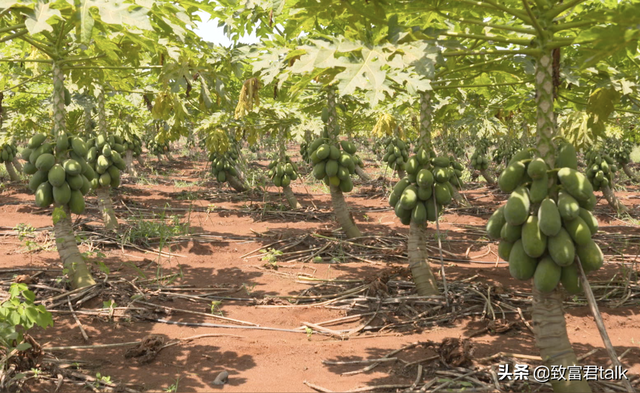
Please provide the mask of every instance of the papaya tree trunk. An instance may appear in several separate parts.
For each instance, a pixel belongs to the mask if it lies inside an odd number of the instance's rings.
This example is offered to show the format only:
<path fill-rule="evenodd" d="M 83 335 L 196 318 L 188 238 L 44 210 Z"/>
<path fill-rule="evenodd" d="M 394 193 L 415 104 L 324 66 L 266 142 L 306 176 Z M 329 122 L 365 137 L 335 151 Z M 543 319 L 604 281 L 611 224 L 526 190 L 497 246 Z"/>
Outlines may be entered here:
<path fill-rule="evenodd" d="M 292 209 L 297 209 L 298 207 L 298 203 L 293 191 L 289 185 L 281 187 L 283 188 L 283 193 L 291 208 Z"/>
<path fill-rule="evenodd" d="M 82 256 L 79 251 L 76 241 L 71 222 L 71 214 L 67 205 L 56 205 L 54 212 L 54 230 L 56 246 L 63 265 L 68 271 L 73 289 L 96 284 Z M 53 112 L 54 134 L 56 137 L 65 135 L 66 131 L 65 116 L 66 111 L 65 107 L 64 92 L 64 75 L 61 66 L 57 61 L 52 62 L 53 90 L 53 95 L 52 100 Z M 56 214 L 56 212 L 62 212 L 65 214 Z"/>
<path fill-rule="evenodd" d="M 562 305 L 562 297 L 559 291 L 555 290 L 548 294 L 542 293 L 534 287 L 533 291 L 533 310 L 532 314 L 533 328 L 536 338 L 536 343 L 540 351 L 541 358 L 548 367 L 555 366 L 561 366 L 565 368 L 569 366 L 578 365 L 578 360 L 568 339 L 565 320 Z M 557 381 L 551 380 L 554 392 L 591 392 L 590 388 L 587 382 L 583 380 L 579 381 Z"/>
<path fill-rule="evenodd" d="M 628 210 L 619 200 L 616 196 L 612 189 L 608 186 L 600 187 L 604 196 L 611 208 L 612 208 L 619 214 L 628 212 Z"/>
<path fill-rule="evenodd" d="M 105 229 L 110 231 L 118 229 L 118 223 L 109 193 L 110 193 L 110 187 L 98 187 L 96 191 L 98 202 L 99 209 L 102 215 Z"/>
<path fill-rule="evenodd" d="M 480 170 L 480 173 L 486 181 L 488 185 L 493 186 L 494 186 L 496 185 L 496 181 L 492 174 L 490 173 L 488 169 L 482 169 L 484 170 Z"/>
<path fill-rule="evenodd" d="M 439 294 L 435 277 L 426 261 L 426 224 L 418 224 L 412 220 L 410 226 L 407 248 L 409 266 L 412 273 L 413 281 L 416 286 L 417 292 L 419 296 L 427 296 Z"/>
<path fill-rule="evenodd" d="M 126 171 L 131 174 L 132 177 L 136 178 L 138 175 L 133 163 L 133 153 L 130 149 L 125 152 L 125 157 Z"/>
<path fill-rule="evenodd" d="M 566 365 L 578 365 L 578 361 L 568 338 L 562 305 L 562 299 L 558 287 L 550 292 L 544 293 L 534 289 L 533 294 L 533 325 L 537 346 L 540 350 L 544 364 L 548 367 L 562 363 Z M 557 134 L 557 124 L 554 111 L 554 95 L 552 49 L 546 49 L 536 60 L 535 79 L 537 116 L 537 137 L 536 146 L 539 154 L 551 168 L 555 168 L 555 160 L 556 146 L 553 139 Z M 573 381 L 552 381 L 553 388 L 556 393 L 565 392 L 591 392 L 589 385 L 584 381 Z M 547 45 L 546 36 L 541 44 L 543 48 Z M 551 25 L 552 21 L 545 21 L 545 25 Z"/>
<path fill-rule="evenodd" d="M 637 178 L 636 175 L 631 168 L 630 168 L 628 163 L 625 163 L 621 165 L 624 172 L 629 178 L 631 181 L 636 182 L 637 182 Z"/>
<path fill-rule="evenodd" d="M 367 182 L 371 180 L 371 179 L 368 175 L 364 170 L 363 168 L 358 165 L 356 165 L 355 169 L 355 173 L 359 176 L 361 180 Z"/>
<path fill-rule="evenodd" d="M 330 184 L 330 191 L 333 209 L 336 217 L 336 219 L 347 236 L 349 238 L 362 237 L 361 233 L 354 221 L 346 203 L 343 192 L 339 187 Z"/>
<path fill-rule="evenodd" d="M 57 250 L 64 267 L 68 272 L 72 288 L 79 288 L 87 286 L 94 285 L 95 281 L 88 269 L 83 257 L 78 248 L 72 226 L 70 211 L 66 205 L 56 205 L 56 209 L 62 209 L 64 216 L 54 223 L 54 231 L 56 242 Z"/>
<path fill-rule="evenodd" d="M 6 160 L 5 165 L 6 169 L 11 181 L 19 181 L 20 179 L 19 175 L 16 172 L 11 162 L 7 161 Z"/>
<path fill-rule="evenodd" d="M 248 189 L 242 180 L 238 177 L 227 174 L 227 181 L 230 186 L 235 190 L 239 192 L 243 192 L 248 190 L 246 189 Z"/>
<path fill-rule="evenodd" d="M 139 155 L 136 159 L 136 160 L 140 166 L 140 167 L 144 168 L 145 165 L 144 164 L 142 160 L 142 157 L 140 156 Z"/>
<path fill-rule="evenodd" d="M 17 157 L 14 157 L 13 161 L 12 162 L 13 165 L 18 172 L 22 172 L 23 171 L 23 167 L 21 163 L 19 161 Z"/>

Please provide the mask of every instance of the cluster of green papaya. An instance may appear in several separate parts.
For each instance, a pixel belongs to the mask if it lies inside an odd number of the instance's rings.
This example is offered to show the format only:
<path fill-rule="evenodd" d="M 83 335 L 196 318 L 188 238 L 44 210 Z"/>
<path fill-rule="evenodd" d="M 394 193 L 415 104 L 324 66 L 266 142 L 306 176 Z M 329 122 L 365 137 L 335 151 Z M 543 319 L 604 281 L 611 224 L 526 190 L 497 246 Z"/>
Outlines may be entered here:
<path fill-rule="evenodd" d="M 161 143 L 154 139 L 152 139 L 147 142 L 147 148 L 152 155 L 159 156 L 164 154 L 168 154 L 169 150 L 169 145 L 166 141 Z"/>
<path fill-rule="evenodd" d="M 356 163 L 354 156 L 356 152 L 356 148 L 354 144 L 348 141 L 342 141 L 338 144 L 334 144 L 325 132 L 323 136 L 316 139 L 309 145 L 308 151 L 311 162 L 314 165 L 313 172 L 314 177 L 319 180 L 324 180 L 325 184 L 339 187 L 344 192 L 348 192 L 352 191 L 354 186 L 352 181 L 350 175 L 355 173 Z"/>
<path fill-rule="evenodd" d="M 289 186 L 291 181 L 298 179 L 298 169 L 295 163 L 292 162 L 289 156 L 285 156 L 284 162 L 277 159 L 271 162 L 268 166 L 269 170 L 268 173 L 269 178 L 273 181 L 274 185 L 278 187 L 284 187 Z"/>
<path fill-rule="evenodd" d="M 465 151 L 463 146 L 458 138 L 448 137 L 447 139 L 446 137 L 445 147 L 445 151 L 449 152 L 451 154 L 456 157 L 464 157 L 465 155 Z"/>
<path fill-rule="evenodd" d="M 498 164 L 511 162 L 514 156 L 521 150 L 522 146 L 520 143 L 507 137 L 508 138 L 501 138 L 496 148 L 493 152 L 492 159 L 494 163 Z"/>
<path fill-rule="evenodd" d="M 236 167 L 239 154 L 235 148 L 230 148 L 226 153 L 211 153 L 209 157 L 212 168 L 212 173 L 218 182 L 223 183 L 231 176 L 239 176 Z"/>
<path fill-rule="evenodd" d="M 461 188 L 463 184 L 462 182 L 462 178 L 464 167 L 464 165 L 458 161 L 453 157 L 450 157 L 450 173 L 449 182 L 456 187 Z"/>
<path fill-rule="evenodd" d="M 587 166 L 586 175 L 596 191 L 599 191 L 602 187 L 606 187 L 613 184 L 614 176 L 618 169 L 613 158 L 607 154 L 602 154 L 595 150 L 591 150 L 585 155 Z"/>
<path fill-rule="evenodd" d="M 451 202 L 453 193 L 449 179 L 455 176 L 449 157 L 444 156 L 436 157 L 435 152 L 420 148 L 416 154 L 410 157 L 405 166 L 407 175 L 396 184 L 389 197 L 389 203 L 394 209 L 396 215 L 404 225 L 409 225 L 413 221 L 420 224 L 430 221 L 435 221 L 442 210 L 442 206 L 447 205 Z"/>
<path fill-rule="evenodd" d="M 303 141 L 300 145 L 299 152 L 304 162 L 309 163 L 310 158 L 309 157 L 308 149 L 309 145 L 307 141 Z"/>
<path fill-rule="evenodd" d="M 95 173 L 85 159 L 88 150 L 85 141 L 76 136 L 61 135 L 54 141 L 44 134 L 37 133 L 30 139 L 27 146 L 22 152 L 22 158 L 27 161 L 23 167 L 23 171 L 31 176 L 29 183 L 30 190 L 34 192 L 36 205 L 43 208 L 49 207 L 53 203 L 60 205 L 68 205 L 71 212 L 81 214 L 85 208 L 84 195 L 91 190 L 91 179 L 95 177 Z"/>
<path fill-rule="evenodd" d="M 101 187 L 108 187 L 117 188 L 120 184 L 120 171 L 126 170 L 126 164 L 121 155 L 125 150 L 123 140 L 120 136 L 117 136 L 100 134 L 96 137 L 92 138 L 87 141 L 88 150 L 87 155 L 87 160 L 97 174 L 94 179 L 91 179 L 91 184 L 94 189 Z"/>
<path fill-rule="evenodd" d="M 607 152 L 617 163 L 624 164 L 631 162 L 630 156 L 634 146 L 632 142 L 628 140 L 616 140 L 612 138 L 608 138 L 603 145 L 606 146 Z"/>
<path fill-rule="evenodd" d="M 371 146 L 371 150 L 377 157 L 381 158 L 386 153 L 386 149 L 388 141 L 391 138 L 385 138 L 379 139 L 377 137 Z"/>
<path fill-rule="evenodd" d="M 391 137 L 386 144 L 385 153 L 382 160 L 387 163 L 389 167 L 393 170 L 405 170 L 405 164 L 409 158 L 409 153 L 407 144 L 398 137 Z"/>
<path fill-rule="evenodd" d="M 136 134 L 132 134 L 124 138 L 123 139 L 123 146 L 125 151 L 131 150 L 133 157 L 139 157 L 142 153 L 142 141 Z"/>
<path fill-rule="evenodd" d="M 7 162 L 12 162 L 17 155 L 18 153 L 17 147 L 12 143 L 6 143 L 2 145 L 0 145 L 0 163 Z"/>
<path fill-rule="evenodd" d="M 593 187 L 585 175 L 577 171 L 577 158 L 572 144 L 564 143 L 559 148 L 555 167 L 552 171 L 542 158 L 533 158 L 531 149 L 521 151 L 514 156 L 500 177 L 499 182 L 501 190 L 512 193 L 506 203 L 495 211 L 487 223 L 487 233 L 493 239 L 500 239 L 498 253 L 501 258 L 508 261 L 511 275 L 518 280 L 533 279 L 535 287 L 542 292 L 551 292 L 560 283 L 571 293 L 578 293 L 582 291 L 575 258 L 578 257 L 586 274 L 603 266 L 604 258 L 599 246 L 591 239 L 598 229 L 598 223 L 592 212 L 596 203 Z M 549 188 L 550 180 L 557 180 L 557 184 Z"/>
<path fill-rule="evenodd" d="M 470 161 L 472 168 L 476 169 L 477 170 L 487 170 L 489 166 L 489 161 L 486 156 L 479 151 L 481 149 L 477 149 L 471 157 Z"/>

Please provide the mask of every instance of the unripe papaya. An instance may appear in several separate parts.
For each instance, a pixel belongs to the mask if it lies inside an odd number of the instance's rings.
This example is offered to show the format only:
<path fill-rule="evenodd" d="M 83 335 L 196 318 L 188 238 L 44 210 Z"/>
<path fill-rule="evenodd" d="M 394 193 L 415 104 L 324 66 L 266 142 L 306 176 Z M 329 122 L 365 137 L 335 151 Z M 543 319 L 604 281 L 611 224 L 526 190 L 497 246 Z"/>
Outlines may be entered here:
<path fill-rule="evenodd" d="M 505 206 L 504 215 L 507 222 L 514 226 L 521 225 L 526 221 L 529 215 L 530 203 L 527 187 L 521 186 L 512 192 Z"/>
<path fill-rule="evenodd" d="M 111 181 L 112 179 L 109 173 L 108 172 L 104 172 L 106 173 L 101 174 L 98 180 L 101 187 L 107 187 L 111 185 Z M 220 172 L 223 173 L 225 172 Z"/>
<path fill-rule="evenodd" d="M 499 243 L 498 248 L 498 256 L 502 259 L 506 261 L 510 260 L 509 259 L 510 253 L 513 246 L 513 243 L 503 240 L 502 239 Z"/>
<path fill-rule="evenodd" d="M 596 270 L 603 266 L 604 261 L 604 257 L 602 252 L 598 245 L 591 239 L 576 250 L 583 268 L 586 274 Z"/>
<path fill-rule="evenodd" d="M 436 198 L 436 202 L 441 205 L 447 206 L 450 202 L 451 204 L 452 196 L 451 198 L 451 193 L 448 187 L 444 184 L 440 183 L 436 183 L 435 187 L 434 194 Z"/>
<path fill-rule="evenodd" d="M 35 192 L 35 202 L 38 207 L 45 208 L 49 207 L 53 201 L 53 188 L 47 180 L 38 186 Z"/>
<path fill-rule="evenodd" d="M 421 187 L 426 187 L 430 188 L 433 185 L 434 181 L 434 177 L 432 173 L 427 169 L 422 169 L 418 171 L 416 178 L 416 183 Z"/>
<path fill-rule="evenodd" d="M 504 205 L 498 208 L 492 215 L 489 219 L 487 223 L 486 229 L 487 233 L 491 239 L 499 239 L 502 228 L 505 224 L 506 220 L 504 217 Z"/>
<path fill-rule="evenodd" d="M 530 194 L 530 199 L 532 203 L 539 203 L 547 197 L 548 193 L 548 184 L 549 180 L 546 171 L 540 179 L 534 179 L 531 184 L 530 191 L 529 196 Z"/>
<path fill-rule="evenodd" d="M 72 190 L 71 192 L 70 199 L 68 203 L 71 212 L 75 214 L 82 214 L 85 209 L 85 202 L 82 194 L 80 190 Z"/>
<path fill-rule="evenodd" d="M 398 195 L 402 195 L 403 192 L 405 188 L 407 188 L 410 184 L 410 180 L 406 177 L 403 178 L 397 182 L 393 189 L 393 193 L 394 192 Z"/>
<path fill-rule="evenodd" d="M 537 216 L 530 216 L 522 227 L 522 232 L 521 234 L 523 250 L 532 258 L 538 258 L 545 252 L 547 244 L 547 237 L 539 229 Z"/>
<path fill-rule="evenodd" d="M 418 198 L 423 201 L 426 201 L 431 198 L 433 192 L 433 188 L 431 187 L 418 187 L 418 192 L 417 190 Z"/>
<path fill-rule="evenodd" d="M 56 163 L 49 171 L 47 177 L 50 184 L 54 187 L 61 187 L 65 181 L 66 173 L 62 165 Z"/>
<path fill-rule="evenodd" d="M 568 193 L 560 191 L 558 195 L 558 210 L 561 217 L 565 220 L 573 220 L 579 216 L 579 205 L 576 199 Z"/>
<path fill-rule="evenodd" d="M 522 240 L 518 240 L 513 245 L 509 257 L 509 270 L 512 276 L 513 277 L 519 280 L 527 280 L 533 277 L 536 269 L 537 261 L 536 259 L 529 256 L 525 252 L 522 244 Z"/>
<path fill-rule="evenodd" d="M 523 162 L 517 161 L 512 164 L 508 165 L 504 171 L 500 174 L 498 181 L 499 186 L 502 191 L 508 193 L 512 192 L 519 186 L 522 181 L 525 171 L 526 166 Z"/>
<path fill-rule="evenodd" d="M 549 256 L 543 258 L 539 261 L 534 274 L 534 286 L 541 292 L 548 293 L 554 290 L 557 286 L 561 279 L 562 272 L 562 268 L 555 263 Z"/>
<path fill-rule="evenodd" d="M 405 165 L 405 169 L 408 174 L 417 174 L 419 168 L 419 164 L 418 160 L 416 156 L 411 156 Z"/>
<path fill-rule="evenodd" d="M 316 154 L 318 159 L 323 160 L 327 159 L 329 156 L 331 152 L 331 146 L 325 143 L 324 143 L 316 150 Z"/>
<path fill-rule="evenodd" d="M 561 229 L 562 225 L 561 217 L 557 208 L 555 201 L 549 198 L 545 198 L 541 203 L 538 212 L 538 224 L 540 228 L 541 232 L 548 236 L 556 236 Z"/>
<path fill-rule="evenodd" d="M 48 153 L 44 153 L 39 156 L 35 163 L 35 166 L 38 170 L 46 172 L 50 170 L 55 164 L 55 158 L 52 154 Z"/>
<path fill-rule="evenodd" d="M 412 220 L 418 224 L 422 224 L 426 222 L 427 218 L 427 211 L 425 205 L 420 201 L 418 201 L 418 202 L 413 210 L 412 215 Z"/>
<path fill-rule="evenodd" d="M 73 190 L 77 190 L 81 189 L 84 183 L 84 179 L 83 181 L 84 176 L 80 175 L 68 175 L 66 178 L 67 183 L 69 183 L 69 187 Z"/>
<path fill-rule="evenodd" d="M 563 286 L 569 293 L 574 294 L 579 294 L 583 291 L 581 282 L 580 277 L 576 263 L 561 268 L 561 282 Z"/>
<path fill-rule="evenodd" d="M 316 179 L 319 180 L 323 179 L 326 175 L 326 173 L 325 168 L 326 164 L 325 160 L 320 162 L 314 165 L 313 174 Z"/>
<path fill-rule="evenodd" d="M 56 204 L 66 204 L 70 201 L 71 195 L 71 190 L 68 183 L 64 182 L 61 186 L 57 187 L 53 186 L 53 199 Z"/>
<path fill-rule="evenodd" d="M 400 201 L 401 206 L 406 210 L 413 210 L 418 202 L 417 187 L 410 185 L 404 190 L 401 196 Z"/>
<path fill-rule="evenodd" d="M 598 231 L 599 227 L 598 221 L 597 220 L 593 214 L 589 211 L 581 207 L 579 213 L 580 218 L 582 218 L 589 228 L 590 230 L 591 235 L 593 235 Z"/>
<path fill-rule="evenodd" d="M 45 141 L 46 137 L 44 134 L 38 133 L 34 135 L 33 135 L 29 141 L 28 144 L 28 148 L 32 149 L 36 149 L 38 147 Z"/>
<path fill-rule="evenodd" d="M 547 246 L 549 254 L 556 264 L 562 267 L 570 265 L 574 260 L 576 251 L 575 246 L 569 233 L 563 228 L 561 228 L 557 235 L 552 237 L 548 237 Z"/>
<path fill-rule="evenodd" d="M 580 216 L 572 220 L 564 220 L 564 227 L 574 241 L 578 246 L 583 246 L 587 244 L 591 239 L 591 232 L 588 226 Z"/>
<path fill-rule="evenodd" d="M 561 169 L 557 172 L 558 178 L 566 191 L 579 201 L 589 201 L 590 197 L 593 193 L 593 187 L 584 174 L 581 173 L 574 169 L 566 167 Z"/>
<path fill-rule="evenodd" d="M 531 161 L 528 166 L 527 171 L 528 175 L 534 180 L 541 179 L 547 172 L 548 167 L 544 160 L 538 157 Z"/>
<path fill-rule="evenodd" d="M 339 168 L 339 166 L 337 161 L 333 159 L 330 159 L 326 161 L 325 169 L 326 175 L 330 177 L 337 176 Z"/>
<path fill-rule="evenodd" d="M 507 221 L 503 226 L 500 233 L 500 239 L 513 243 L 521 238 L 522 230 L 522 226 L 518 225 L 518 226 L 511 225 Z"/>

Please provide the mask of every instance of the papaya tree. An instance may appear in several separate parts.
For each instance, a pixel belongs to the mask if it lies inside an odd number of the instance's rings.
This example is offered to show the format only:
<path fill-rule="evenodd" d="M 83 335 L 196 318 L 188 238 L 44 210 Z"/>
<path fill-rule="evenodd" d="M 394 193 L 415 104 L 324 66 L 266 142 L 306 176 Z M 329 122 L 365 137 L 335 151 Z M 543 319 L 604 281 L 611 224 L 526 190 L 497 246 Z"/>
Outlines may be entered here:
<path fill-rule="evenodd" d="M 58 2 L 54 3 L 9 1 L 0 4 L 0 11 L 3 15 L 0 25 L 0 40 L 11 43 L 13 49 L 9 58 L 3 58 L 1 62 L 36 63 L 50 75 L 53 87 L 52 101 L 53 117 L 53 135 L 36 134 L 31 138 L 28 147 L 30 167 L 24 171 L 31 174 L 30 187 L 36 194 L 36 203 L 44 208 L 54 203 L 53 218 L 57 249 L 74 288 L 93 284 L 94 280 L 78 248 L 71 223 L 71 212 L 78 214 L 84 210 L 84 195 L 87 191 L 87 176 L 89 167 L 83 157 L 86 152 L 86 145 L 82 138 L 74 134 L 78 130 L 67 130 L 65 126 L 65 103 L 70 102 L 70 92 L 65 86 L 65 75 L 80 80 L 84 69 L 95 68 L 124 67 L 140 60 L 139 55 L 145 49 L 158 49 L 158 36 L 168 35 L 172 38 L 185 34 L 188 25 L 181 16 L 188 16 L 189 20 L 194 20 L 196 8 L 192 7 L 188 11 L 174 3 L 160 1 L 148 2 L 146 6 L 115 3 L 78 3 Z M 112 40 L 114 34 L 119 36 L 118 40 Z M 23 151 L 23 157 L 28 155 Z"/>
<path fill-rule="evenodd" d="M 533 302 L 533 317 L 536 340 L 545 364 L 568 366 L 579 363 L 568 339 L 562 308 L 562 296 L 556 286 L 561 282 L 568 291 L 580 291 L 577 263 L 587 272 L 596 270 L 602 265 L 603 255 L 591 238 L 596 226 L 591 210 L 595 204 L 593 189 L 585 175 L 577 171 L 577 161 L 574 147 L 569 143 L 558 144 L 558 132 L 554 108 L 556 95 L 561 83 L 558 79 L 560 48 L 579 44 L 578 59 L 583 60 L 582 66 L 588 66 L 613 49 L 604 47 L 604 41 L 619 34 L 620 25 L 611 24 L 606 29 L 591 29 L 585 38 L 580 32 L 599 23 L 598 17 L 602 12 L 614 15 L 608 22 L 625 23 L 624 12 L 633 12 L 633 6 L 621 5 L 619 9 L 603 9 L 603 4 L 579 0 L 563 3 L 554 1 L 518 2 L 482 2 L 480 7 L 470 9 L 477 2 L 462 1 L 434 4 L 428 2 L 419 6 L 428 9 L 456 27 L 457 31 L 441 33 L 439 35 L 463 37 L 485 43 L 473 49 L 451 49 L 443 52 L 443 56 L 450 57 L 516 54 L 526 55 L 533 60 L 536 111 L 536 149 L 527 149 L 515 155 L 499 179 L 501 190 L 512 193 L 506 205 L 497 210 L 490 220 L 487 229 L 491 236 L 502 238 L 504 243 L 502 257 L 508 256 L 511 275 L 519 279 L 534 279 Z M 588 384 L 584 381 L 553 380 L 554 391 L 590 391 Z M 508 231 L 503 235 L 497 228 L 522 226 L 511 239 L 505 239 L 512 231 Z M 491 28 L 496 34 L 483 34 L 481 28 Z M 525 184 L 525 171 L 532 180 Z M 579 7 L 575 13 L 566 13 L 573 7 Z M 512 48 L 495 49 L 508 43 Z M 620 38 L 623 47 L 630 43 Z M 556 19 L 559 15 L 565 15 L 562 21 Z M 543 256 L 547 248 L 551 256 Z M 517 233 L 521 233 L 521 239 L 515 239 Z M 572 258 L 577 254 L 577 262 Z"/>

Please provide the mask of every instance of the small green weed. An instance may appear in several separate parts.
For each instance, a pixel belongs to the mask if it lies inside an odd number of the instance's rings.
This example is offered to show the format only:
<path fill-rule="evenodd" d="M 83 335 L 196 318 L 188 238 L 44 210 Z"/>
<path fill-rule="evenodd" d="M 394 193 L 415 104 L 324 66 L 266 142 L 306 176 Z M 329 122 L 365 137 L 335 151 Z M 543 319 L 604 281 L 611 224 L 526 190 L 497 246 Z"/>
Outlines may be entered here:
<path fill-rule="evenodd" d="M 146 219 L 141 215 L 131 217 L 128 221 L 130 227 L 123 240 L 130 243 L 144 244 L 149 246 L 153 243 L 158 243 L 163 246 L 174 237 L 190 234 L 190 225 L 189 216 L 186 221 L 182 221 L 180 215 L 166 215 L 166 208 L 156 219 Z"/>
<path fill-rule="evenodd" d="M 164 389 L 165 392 L 177 393 L 179 385 L 180 377 L 177 377 L 175 383 Z"/>
<path fill-rule="evenodd" d="M 28 251 L 32 251 L 41 250 L 42 248 L 38 243 L 30 239 L 35 238 L 35 228 L 29 224 L 20 223 L 15 227 L 13 229 L 18 232 L 18 238 L 23 244 Z"/>
<path fill-rule="evenodd" d="M 212 301 L 211 304 L 211 308 L 210 312 L 212 315 L 216 315 L 223 316 L 223 312 L 220 310 L 222 302 L 223 301 Z"/>
<path fill-rule="evenodd" d="M 111 378 L 112 377 L 104 375 L 106 376 L 100 375 L 102 374 L 98 372 L 96 375 L 96 380 L 94 384 L 94 385 L 96 388 L 100 388 L 100 385 L 103 384 L 111 384 Z"/>

